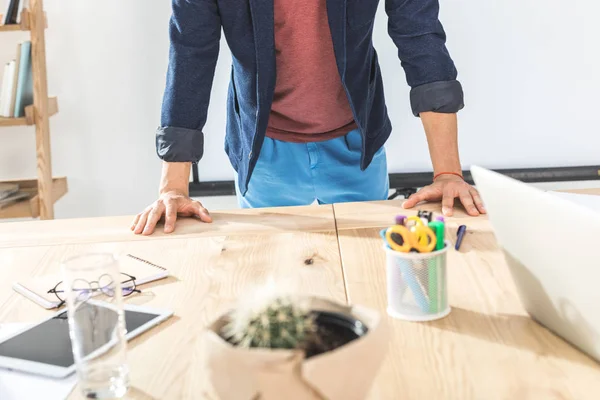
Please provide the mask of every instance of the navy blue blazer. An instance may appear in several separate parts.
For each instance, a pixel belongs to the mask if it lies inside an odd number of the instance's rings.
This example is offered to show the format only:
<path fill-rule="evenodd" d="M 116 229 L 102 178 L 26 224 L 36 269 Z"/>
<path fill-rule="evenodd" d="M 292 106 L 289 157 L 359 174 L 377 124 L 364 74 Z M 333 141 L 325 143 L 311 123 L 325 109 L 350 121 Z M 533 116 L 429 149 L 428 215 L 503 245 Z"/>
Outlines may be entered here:
<path fill-rule="evenodd" d="M 170 23 L 170 56 L 161 117 L 161 127 L 157 130 L 156 143 L 158 156 L 166 162 L 198 162 L 202 156 L 204 140 L 202 130 L 205 124 L 222 30 L 230 48 L 233 60 L 228 94 L 225 150 L 238 175 L 240 189 L 244 194 L 266 133 L 276 78 L 273 0 L 172 0 L 172 15 Z M 326 0 L 330 27 L 338 70 L 349 99 L 354 116 L 363 138 L 361 168 L 365 169 L 391 133 L 391 124 L 387 114 L 381 73 L 372 39 L 374 21 L 379 0 Z M 445 46 L 445 32 L 438 18 L 439 0 L 385 0 L 389 33 L 395 44 L 411 90 L 410 96 L 413 115 L 426 111 L 454 113 L 463 108 L 463 93 L 454 64 Z"/>

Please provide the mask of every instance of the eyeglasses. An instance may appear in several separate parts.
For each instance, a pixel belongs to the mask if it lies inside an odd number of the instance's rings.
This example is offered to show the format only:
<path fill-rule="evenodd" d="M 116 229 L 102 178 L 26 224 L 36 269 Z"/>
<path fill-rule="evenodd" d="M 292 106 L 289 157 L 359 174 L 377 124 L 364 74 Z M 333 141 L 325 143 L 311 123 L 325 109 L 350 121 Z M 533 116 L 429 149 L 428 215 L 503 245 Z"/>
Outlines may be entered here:
<path fill-rule="evenodd" d="M 100 293 L 110 297 L 113 297 L 115 293 L 114 289 L 115 284 L 111 276 L 107 274 L 103 274 L 97 281 L 88 281 L 81 279 L 76 279 L 72 284 L 72 290 L 77 293 L 77 301 L 84 301 L 95 295 Z M 134 293 L 142 293 L 137 288 L 135 277 L 125 273 L 120 274 L 127 278 L 121 282 L 122 297 L 126 297 Z M 47 292 L 53 294 L 58 298 L 60 302 L 57 308 L 62 307 L 66 301 L 64 296 L 65 292 L 64 282 L 62 280 L 52 289 Z"/>

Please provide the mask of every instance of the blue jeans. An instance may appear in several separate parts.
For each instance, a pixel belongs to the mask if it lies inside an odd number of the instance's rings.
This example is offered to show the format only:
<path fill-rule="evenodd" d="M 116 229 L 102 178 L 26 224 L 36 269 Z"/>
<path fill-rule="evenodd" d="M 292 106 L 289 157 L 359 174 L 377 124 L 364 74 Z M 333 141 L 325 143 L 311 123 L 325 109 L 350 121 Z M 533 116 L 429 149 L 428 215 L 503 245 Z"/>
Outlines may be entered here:
<path fill-rule="evenodd" d="M 236 180 L 236 191 L 240 207 L 249 208 L 306 205 L 312 204 L 315 200 L 320 204 L 358 201 L 383 200 L 388 198 L 389 183 L 385 150 L 382 146 L 377 152 L 367 170 L 361 171 L 360 166 L 362 139 L 359 130 L 354 130 L 345 136 L 322 142 L 306 143 L 292 143 L 265 138 L 257 163 L 250 180 L 246 194 L 242 197 Z"/>

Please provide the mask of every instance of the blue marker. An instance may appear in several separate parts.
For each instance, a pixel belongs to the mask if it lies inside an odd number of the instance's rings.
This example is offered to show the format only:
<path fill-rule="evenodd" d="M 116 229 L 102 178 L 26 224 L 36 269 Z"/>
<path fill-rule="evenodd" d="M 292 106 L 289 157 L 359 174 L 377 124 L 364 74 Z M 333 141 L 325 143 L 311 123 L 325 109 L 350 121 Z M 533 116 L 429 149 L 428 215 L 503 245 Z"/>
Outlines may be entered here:
<path fill-rule="evenodd" d="M 467 227 L 466 225 L 462 225 L 458 227 L 457 238 L 455 246 L 456 251 L 457 250 L 459 250 L 466 232 Z"/>

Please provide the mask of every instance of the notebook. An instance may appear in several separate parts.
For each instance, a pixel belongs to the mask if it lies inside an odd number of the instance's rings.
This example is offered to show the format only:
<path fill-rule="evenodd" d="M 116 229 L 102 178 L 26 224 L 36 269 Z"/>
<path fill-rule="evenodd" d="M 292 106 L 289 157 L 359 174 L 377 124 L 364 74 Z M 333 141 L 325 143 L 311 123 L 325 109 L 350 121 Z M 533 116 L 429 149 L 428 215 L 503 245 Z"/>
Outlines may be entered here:
<path fill-rule="evenodd" d="M 54 288 L 58 282 L 62 280 L 60 274 L 50 275 L 35 277 L 23 282 L 16 282 L 12 285 L 14 290 L 46 309 L 52 309 L 57 307 L 61 304 L 59 300 L 53 293 L 47 293 L 50 289 Z M 168 272 L 165 268 L 130 254 L 119 258 L 120 268 L 121 271 L 135 277 L 135 281 L 140 290 L 143 290 L 142 285 L 151 282 L 166 278 L 168 276 Z"/>

